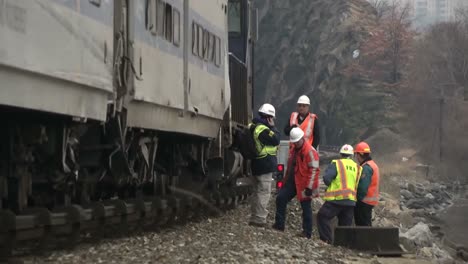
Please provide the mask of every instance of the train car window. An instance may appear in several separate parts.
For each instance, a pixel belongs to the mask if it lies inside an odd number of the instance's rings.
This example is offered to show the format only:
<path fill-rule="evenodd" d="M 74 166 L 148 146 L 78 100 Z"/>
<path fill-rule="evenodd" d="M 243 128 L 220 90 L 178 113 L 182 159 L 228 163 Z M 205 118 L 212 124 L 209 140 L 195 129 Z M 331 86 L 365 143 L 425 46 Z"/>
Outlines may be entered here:
<path fill-rule="evenodd" d="M 216 37 L 215 46 L 215 65 L 219 67 L 221 64 L 221 39 L 218 37 Z"/>
<path fill-rule="evenodd" d="M 173 11 L 173 41 L 174 45 L 179 46 L 180 44 L 180 15 L 179 11 L 174 8 Z"/>
<path fill-rule="evenodd" d="M 228 24 L 229 34 L 231 35 L 240 36 L 242 31 L 242 8 L 241 1 L 237 0 L 230 0 L 228 4 Z"/>
<path fill-rule="evenodd" d="M 193 55 L 197 56 L 198 54 L 198 41 L 197 36 L 198 38 L 198 33 L 197 29 L 198 27 L 196 23 L 194 21 L 192 24 L 192 51 Z"/>
<path fill-rule="evenodd" d="M 198 34 L 197 38 L 198 42 L 198 53 L 197 53 L 199 57 L 203 59 L 203 35 L 204 29 L 200 26 L 199 25 L 197 30 Z"/>
<path fill-rule="evenodd" d="M 204 60 L 208 61 L 209 59 L 209 39 L 210 35 L 213 35 L 207 30 L 205 30 L 203 36 L 203 56 Z"/>
<path fill-rule="evenodd" d="M 172 7 L 170 4 L 166 4 L 165 9 L 165 39 L 171 42 L 173 41 L 173 26 L 172 11 Z"/>
<path fill-rule="evenodd" d="M 157 17 L 156 21 L 157 30 L 157 34 L 164 37 L 165 21 L 165 2 L 161 1 L 162 0 L 157 0 L 157 5 L 156 12 Z"/>
<path fill-rule="evenodd" d="M 146 5 L 146 29 L 150 31 L 153 35 L 156 35 L 157 33 L 156 22 L 156 0 L 147 0 Z"/>
<path fill-rule="evenodd" d="M 208 49 L 209 57 L 208 59 L 209 61 L 214 63 L 215 53 L 215 35 L 211 34 L 210 33 L 209 40 L 209 47 Z"/>

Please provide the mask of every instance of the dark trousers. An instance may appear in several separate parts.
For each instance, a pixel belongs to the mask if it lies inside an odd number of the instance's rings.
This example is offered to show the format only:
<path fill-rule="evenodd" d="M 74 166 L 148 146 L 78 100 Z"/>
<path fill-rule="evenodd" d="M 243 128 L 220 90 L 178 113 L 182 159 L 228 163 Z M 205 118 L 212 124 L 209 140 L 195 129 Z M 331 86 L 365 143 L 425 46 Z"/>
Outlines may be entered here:
<path fill-rule="evenodd" d="M 328 243 L 332 243 L 332 234 L 331 230 L 330 223 L 333 218 L 337 216 L 338 218 L 338 226 L 351 226 L 352 224 L 354 212 L 354 206 L 345 205 L 341 205 L 326 201 L 322 206 L 319 211 L 317 215 L 317 223 L 320 239 Z"/>
<path fill-rule="evenodd" d="M 293 181 L 289 181 L 280 189 L 276 199 L 276 209 L 275 222 L 274 226 L 276 229 L 283 230 L 285 229 L 285 225 L 287 204 L 296 196 L 296 189 L 295 185 Z M 300 202 L 302 209 L 302 213 L 303 223 L 302 225 L 303 231 L 306 237 L 310 238 L 312 234 L 312 213 L 311 200 L 310 200 Z"/>
<path fill-rule="evenodd" d="M 373 206 L 367 204 L 360 201 L 358 201 L 354 209 L 354 213 L 355 225 L 358 226 L 372 226 L 372 214 Z"/>

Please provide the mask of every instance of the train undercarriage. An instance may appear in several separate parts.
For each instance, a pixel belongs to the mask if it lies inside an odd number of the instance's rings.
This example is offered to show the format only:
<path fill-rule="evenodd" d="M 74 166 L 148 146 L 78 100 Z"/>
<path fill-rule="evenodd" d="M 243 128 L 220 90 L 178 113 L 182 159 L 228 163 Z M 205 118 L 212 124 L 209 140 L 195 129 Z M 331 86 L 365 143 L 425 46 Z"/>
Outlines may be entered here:
<path fill-rule="evenodd" d="M 239 185 L 237 181 L 244 171 L 242 158 L 239 153 L 226 149 L 220 149 L 219 140 L 215 140 L 174 133 L 127 128 L 124 114 L 111 117 L 107 123 L 81 120 L 72 120 L 68 117 L 5 107 L 0 111 L 3 128 L 0 132 L 0 189 L 2 209 L 0 218 L 4 223 L 0 229 L 1 256 L 9 256 L 16 241 L 38 239 L 60 234 L 68 236 L 72 245 L 82 230 L 100 230 L 106 224 L 119 222 L 124 230 L 132 223 L 158 226 L 191 218 L 200 213 L 235 207 L 239 201 L 246 199 L 251 190 L 249 185 Z"/>

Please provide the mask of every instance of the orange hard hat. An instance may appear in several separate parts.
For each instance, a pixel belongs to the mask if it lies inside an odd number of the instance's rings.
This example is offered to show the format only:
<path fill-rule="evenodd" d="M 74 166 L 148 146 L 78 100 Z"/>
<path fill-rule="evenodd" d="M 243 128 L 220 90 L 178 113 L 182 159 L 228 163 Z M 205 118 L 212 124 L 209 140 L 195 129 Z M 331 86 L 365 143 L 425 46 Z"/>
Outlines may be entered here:
<path fill-rule="evenodd" d="M 355 146 L 354 151 L 356 153 L 371 153 L 371 150 L 369 146 L 366 142 L 361 142 L 359 143 Z"/>

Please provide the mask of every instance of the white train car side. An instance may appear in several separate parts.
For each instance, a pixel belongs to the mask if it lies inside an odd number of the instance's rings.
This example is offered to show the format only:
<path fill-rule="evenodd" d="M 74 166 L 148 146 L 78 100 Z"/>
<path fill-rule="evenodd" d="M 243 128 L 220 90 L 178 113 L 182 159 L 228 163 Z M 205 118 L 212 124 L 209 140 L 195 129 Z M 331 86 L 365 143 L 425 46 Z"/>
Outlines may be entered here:
<path fill-rule="evenodd" d="M 227 0 L 221 0 L 214 1 L 210 5 L 204 4 L 202 0 L 191 1 L 172 0 L 168 1 L 150 0 L 148 1 L 133 1 L 130 10 L 135 20 L 131 27 L 133 31 L 131 36 L 134 40 L 133 60 L 142 79 L 135 78 L 133 97 L 129 105 L 129 115 L 128 122 L 129 126 L 177 132 L 205 137 L 217 138 L 218 130 L 230 101 L 230 90 L 226 65 L 227 45 L 227 20 L 226 16 Z"/>
<path fill-rule="evenodd" d="M 0 105 L 4 105 L 104 121 L 107 115 L 107 100 L 113 93 L 113 1 L 102 1 L 100 8 L 89 1 L 57 0 L 40 0 L 36 1 L 22 0 L 0 0 Z"/>

